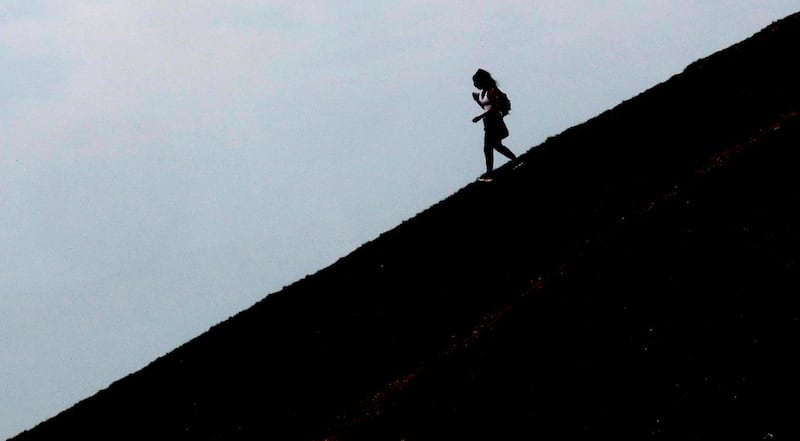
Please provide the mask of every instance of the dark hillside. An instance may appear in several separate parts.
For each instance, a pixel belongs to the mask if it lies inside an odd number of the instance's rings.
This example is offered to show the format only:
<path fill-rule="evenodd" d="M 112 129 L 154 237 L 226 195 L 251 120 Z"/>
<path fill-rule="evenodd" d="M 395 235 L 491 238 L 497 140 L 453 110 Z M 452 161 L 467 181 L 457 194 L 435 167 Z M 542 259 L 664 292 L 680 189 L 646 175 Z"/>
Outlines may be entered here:
<path fill-rule="evenodd" d="M 624 103 L 531 149 L 518 169 L 503 168 L 494 183 L 473 183 L 321 271 L 295 283 L 59 415 L 13 439 L 17 441 L 67 439 L 275 440 L 582 439 L 718 439 L 781 440 L 800 439 L 796 421 L 800 411 L 800 306 L 800 174 L 796 170 L 800 156 L 800 68 L 795 60 L 800 41 L 800 14 L 791 15 L 742 42 L 689 66 L 684 72 Z"/>

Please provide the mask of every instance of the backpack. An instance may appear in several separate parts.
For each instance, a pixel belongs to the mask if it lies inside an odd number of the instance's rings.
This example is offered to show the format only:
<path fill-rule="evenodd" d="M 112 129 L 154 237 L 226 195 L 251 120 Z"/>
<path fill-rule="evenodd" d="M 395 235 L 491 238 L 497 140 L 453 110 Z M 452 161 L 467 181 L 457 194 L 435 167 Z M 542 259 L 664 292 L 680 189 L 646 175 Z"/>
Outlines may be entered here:
<path fill-rule="evenodd" d="M 495 97 L 495 101 L 494 105 L 495 105 L 502 116 L 506 116 L 510 112 L 511 108 L 510 100 L 506 93 L 502 92 L 499 88 L 495 88 L 496 93 Z"/>

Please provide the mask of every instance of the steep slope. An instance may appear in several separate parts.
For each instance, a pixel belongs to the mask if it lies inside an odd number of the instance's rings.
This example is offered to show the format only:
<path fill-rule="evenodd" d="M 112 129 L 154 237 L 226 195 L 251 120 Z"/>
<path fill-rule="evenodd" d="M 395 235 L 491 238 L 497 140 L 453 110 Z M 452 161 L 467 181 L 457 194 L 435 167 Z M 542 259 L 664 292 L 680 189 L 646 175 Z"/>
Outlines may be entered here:
<path fill-rule="evenodd" d="M 800 337 L 800 313 L 796 299 L 800 286 L 800 220 L 794 210 L 800 200 L 800 178 L 794 170 L 800 138 L 800 71 L 793 59 L 800 41 L 800 13 L 776 23 L 751 38 L 689 66 L 683 73 L 527 152 L 519 169 L 504 168 L 493 184 L 472 184 L 323 270 L 280 291 L 149 365 L 13 440 L 166 438 L 173 439 L 512 439 L 533 437 L 575 439 L 791 439 L 799 409 L 796 353 Z"/>

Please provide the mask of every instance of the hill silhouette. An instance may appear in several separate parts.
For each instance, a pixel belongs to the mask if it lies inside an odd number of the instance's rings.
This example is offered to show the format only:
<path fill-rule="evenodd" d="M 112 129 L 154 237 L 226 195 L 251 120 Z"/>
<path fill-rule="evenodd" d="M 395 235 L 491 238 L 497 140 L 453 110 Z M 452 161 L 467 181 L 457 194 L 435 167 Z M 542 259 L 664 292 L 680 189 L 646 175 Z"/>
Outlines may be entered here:
<path fill-rule="evenodd" d="M 71 408 L 12 439 L 16 441 L 67 439 L 275 440 L 582 439 L 751 439 L 799 439 L 800 364 L 797 355 L 800 342 L 800 173 L 796 171 L 800 157 L 800 69 L 795 59 L 800 42 L 800 14 L 793 14 L 741 42 L 688 66 L 682 73 L 527 151 L 519 168 L 501 167 L 494 183 L 473 183 L 325 268 L 285 288 Z"/>

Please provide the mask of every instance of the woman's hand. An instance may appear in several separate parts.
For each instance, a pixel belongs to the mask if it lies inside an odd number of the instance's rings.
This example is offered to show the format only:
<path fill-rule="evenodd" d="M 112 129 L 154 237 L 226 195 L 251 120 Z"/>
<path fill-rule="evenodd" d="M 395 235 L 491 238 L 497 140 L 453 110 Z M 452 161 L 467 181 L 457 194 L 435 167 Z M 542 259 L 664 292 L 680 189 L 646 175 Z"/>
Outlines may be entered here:
<path fill-rule="evenodd" d="M 479 122 L 483 117 L 483 115 L 479 115 L 472 119 L 472 122 L 475 123 Z"/>

